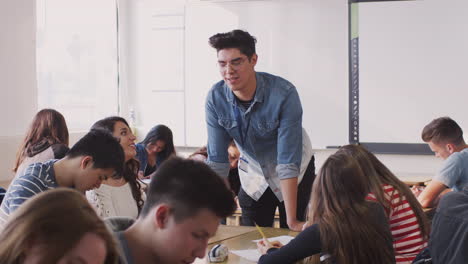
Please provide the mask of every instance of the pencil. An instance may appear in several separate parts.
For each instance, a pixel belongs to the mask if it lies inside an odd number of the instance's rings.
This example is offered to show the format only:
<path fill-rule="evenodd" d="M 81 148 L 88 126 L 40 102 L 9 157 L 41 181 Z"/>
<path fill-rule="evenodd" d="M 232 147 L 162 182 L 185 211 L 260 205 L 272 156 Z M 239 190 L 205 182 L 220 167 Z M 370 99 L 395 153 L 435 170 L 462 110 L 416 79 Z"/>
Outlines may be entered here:
<path fill-rule="evenodd" d="M 255 223 L 254 222 L 255 226 L 265 241 L 268 245 L 271 245 L 269 241 L 265 235 L 260 227 Z"/>

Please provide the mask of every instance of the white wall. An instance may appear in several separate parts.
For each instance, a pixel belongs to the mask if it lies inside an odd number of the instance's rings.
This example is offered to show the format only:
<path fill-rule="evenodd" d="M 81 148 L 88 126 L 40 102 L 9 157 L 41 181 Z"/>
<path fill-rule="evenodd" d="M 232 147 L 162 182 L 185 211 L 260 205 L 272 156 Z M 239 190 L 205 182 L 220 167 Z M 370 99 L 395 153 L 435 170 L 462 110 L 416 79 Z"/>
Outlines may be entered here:
<path fill-rule="evenodd" d="M 22 134 L 37 106 L 36 72 L 35 59 L 35 34 L 36 30 L 35 11 L 35 0 L 2 0 L 0 4 L 0 73 L 2 96 L 4 99 L 0 105 L 0 111 L 5 114 L 0 115 L 0 123 L 3 124 L 0 134 L 2 136 L 13 136 Z"/>
<path fill-rule="evenodd" d="M 186 131 L 185 122 L 185 105 L 184 44 L 185 0 L 119 0 L 121 23 L 121 75 L 122 79 L 121 106 L 121 112 L 124 117 L 128 117 L 130 108 L 134 110 L 136 119 L 135 124 L 138 133 L 137 137 L 141 140 L 149 129 L 155 125 L 164 124 L 170 127 L 174 134 L 174 144 L 182 146 L 186 145 L 185 136 Z"/>
<path fill-rule="evenodd" d="M 32 117 L 37 110 L 36 66 L 35 61 L 36 26 L 35 0 L 1 0 L 0 5 L 0 78 L 1 82 L 0 87 L 1 91 L 0 116 L 0 124 L 2 124 L 0 131 L 0 181 L 5 180 L 12 176 L 11 170 L 18 145 Z"/>

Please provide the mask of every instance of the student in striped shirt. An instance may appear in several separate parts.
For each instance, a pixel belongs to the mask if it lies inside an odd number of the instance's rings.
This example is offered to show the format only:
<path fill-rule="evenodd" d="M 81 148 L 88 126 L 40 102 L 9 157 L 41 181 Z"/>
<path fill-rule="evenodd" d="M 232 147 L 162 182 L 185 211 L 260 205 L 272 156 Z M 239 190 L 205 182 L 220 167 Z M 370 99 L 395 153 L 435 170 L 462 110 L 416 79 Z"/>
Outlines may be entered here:
<path fill-rule="evenodd" d="M 428 236 L 430 231 L 426 217 L 419 203 L 407 185 L 401 181 L 382 163 L 377 158 L 377 157 L 363 147 L 356 145 L 348 145 L 340 148 L 338 152 L 345 153 L 356 160 L 361 167 L 367 179 L 371 192 L 366 199 L 379 202 L 384 208 L 388 217 L 391 231 L 393 238 L 393 243 L 395 252 L 396 262 L 400 264 L 407 263 L 412 263 L 413 260 L 421 250 L 427 247 Z"/>
<path fill-rule="evenodd" d="M 68 187 L 76 189 L 83 193 L 87 190 L 99 187 L 102 181 L 110 177 L 117 172 L 121 172 L 123 168 L 124 158 L 124 152 L 118 141 L 109 133 L 102 131 L 93 130 L 88 133 L 74 145 L 63 159 L 57 160 L 50 160 L 43 163 L 35 163 L 26 168 L 10 185 L 0 208 L 0 227 L 2 227 L 11 213 L 29 198 L 39 193 L 59 187 Z"/>

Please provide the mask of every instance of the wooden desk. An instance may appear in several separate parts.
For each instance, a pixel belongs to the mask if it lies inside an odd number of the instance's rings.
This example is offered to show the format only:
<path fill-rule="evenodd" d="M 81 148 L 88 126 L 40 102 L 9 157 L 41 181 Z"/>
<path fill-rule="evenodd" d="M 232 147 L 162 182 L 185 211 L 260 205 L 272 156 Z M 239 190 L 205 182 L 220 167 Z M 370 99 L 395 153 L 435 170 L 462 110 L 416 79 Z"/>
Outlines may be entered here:
<path fill-rule="evenodd" d="M 220 226 L 216 235 L 214 238 L 210 239 L 208 247 L 207 252 L 215 245 L 221 242 L 228 247 L 229 250 L 233 250 L 256 249 L 257 247 L 255 243 L 251 240 L 261 239 L 261 236 L 258 232 L 254 227 L 223 226 Z M 300 232 L 295 232 L 288 229 L 271 228 L 263 227 L 262 229 L 267 237 L 274 237 L 284 235 L 295 236 Z M 229 253 L 228 259 L 222 264 L 251 264 L 255 263 L 236 255 Z M 210 263 L 206 255 L 204 259 L 198 259 L 193 263 L 198 264 L 203 264 Z M 229 238 L 223 240 L 219 240 L 219 238 L 224 236 Z M 240 234 L 236 236 L 231 236 L 234 234 Z M 245 232 L 250 229 L 252 231 Z"/>
<path fill-rule="evenodd" d="M 413 185 L 419 185 L 423 186 L 432 179 L 433 174 L 415 173 L 396 173 L 396 175 L 399 179 L 405 183 L 410 186 Z"/>
<path fill-rule="evenodd" d="M 254 227 L 242 226 L 238 226 L 220 225 L 215 236 L 209 239 L 209 244 L 218 244 L 222 241 L 242 235 L 256 230 L 256 228 Z"/>

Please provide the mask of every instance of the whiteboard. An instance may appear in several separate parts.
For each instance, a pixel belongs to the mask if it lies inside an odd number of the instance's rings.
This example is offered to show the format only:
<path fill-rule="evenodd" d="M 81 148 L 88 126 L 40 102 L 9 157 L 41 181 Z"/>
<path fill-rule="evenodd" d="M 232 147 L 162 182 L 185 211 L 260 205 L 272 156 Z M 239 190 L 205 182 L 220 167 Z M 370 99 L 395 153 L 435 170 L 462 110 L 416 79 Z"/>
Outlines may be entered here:
<path fill-rule="evenodd" d="M 468 132 L 468 116 L 467 112 L 468 88 L 468 21 L 465 16 L 468 12 L 468 0 L 424 0 L 420 1 L 386 2 L 380 3 L 359 3 L 360 87 L 360 142 L 421 143 L 420 135 L 423 127 L 434 118 L 442 116 L 451 116 L 464 130 Z"/>

